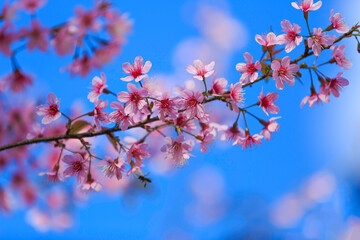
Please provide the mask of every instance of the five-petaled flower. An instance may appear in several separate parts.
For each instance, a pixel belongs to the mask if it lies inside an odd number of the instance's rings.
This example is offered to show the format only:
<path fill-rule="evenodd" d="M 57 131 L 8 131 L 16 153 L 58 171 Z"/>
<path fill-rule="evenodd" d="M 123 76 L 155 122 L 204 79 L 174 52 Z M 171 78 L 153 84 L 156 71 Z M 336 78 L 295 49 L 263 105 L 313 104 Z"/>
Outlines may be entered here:
<path fill-rule="evenodd" d="M 44 124 L 48 124 L 57 119 L 61 116 L 61 112 L 59 110 L 60 103 L 60 99 L 57 99 L 56 95 L 52 93 L 49 93 L 47 97 L 47 104 L 49 105 L 41 105 L 37 107 L 36 108 L 36 112 L 39 116 L 43 116 L 42 123 Z"/>
<path fill-rule="evenodd" d="M 117 97 L 119 101 L 123 103 L 127 103 L 124 110 L 125 114 L 129 115 L 133 115 L 140 111 L 145 114 L 149 112 L 145 98 L 148 94 L 148 91 L 144 88 L 143 87 L 137 88 L 136 85 L 135 85 L 131 83 L 127 83 L 127 88 L 129 92 L 122 92 L 118 93 Z"/>
<path fill-rule="evenodd" d="M 232 107 L 233 108 L 235 112 L 239 112 L 239 107 L 236 105 L 239 103 L 243 102 L 244 100 L 244 95 L 242 87 L 242 84 L 239 82 L 235 84 L 236 85 L 231 84 L 230 89 L 230 96 Z"/>
<path fill-rule="evenodd" d="M 108 85 L 106 85 L 106 77 L 104 73 L 101 73 L 101 78 L 100 78 L 97 76 L 95 76 L 92 80 L 92 86 L 93 84 L 92 91 L 88 94 L 88 98 L 90 102 L 94 102 L 98 101 L 99 96 L 103 93 L 105 89 Z"/>
<path fill-rule="evenodd" d="M 263 93 L 263 88 L 262 90 L 258 98 L 259 98 L 259 107 L 261 107 L 266 114 L 266 115 L 270 115 L 267 113 L 269 112 L 273 114 L 278 114 L 279 110 L 279 107 L 274 104 L 274 100 L 275 102 L 278 98 L 278 93 L 274 92 L 270 93 L 268 93 L 265 97 Z"/>
<path fill-rule="evenodd" d="M 329 30 L 334 29 L 339 33 L 344 33 L 348 32 L 350 28 L 345 23 L 342 18 L 341 14 L 339 13 L 333 14 L 334 12 L 333 8 L 331 11 L 331 15 L 329 19 L 330 20 L 332 24 L 327 28 Z"/>
<path fill-rule="evenodd" d="M 65 155 L 62 160 L 64 163 L 68 165 L 68 166 L 63 172 L 64 177 L 70 177 L 74 175 L 75 174 L 77 174 L 77 179 L 79 183 L 81 183 L 85 180 L 87 173 L 88 168 L 86 164 L 86 159 L 80 154 L 75 154 L 73 155 Z"/>
<path fill-rule="evenodd" d="M 330 48 L 334 51 L 333 52 L 332 54 L 333 60 L 335 60 L 339 67 L 343 68 L 344 69 L 349 69 L 352 65 L 352 64 L 344 55 L 344 51 L 346 47 L 343 43 L 342 45 L 333 47 Z M 330 62 L 332 62 L 331 59 Z"/>
<path fill-rule="evenodd" d="M 251 135 L 248 129 L 245 130 L 245 135 L 244 137 L 240 136 L 235 142 L 234 144 L 236 144 L 243 147 L 243 149 L 247 149 L 248 147 L 252 148 L 255 144 L 261 145 L 261 138 L 262 140 L 263 136 L 258 134 Z"/>
<path fill-rule="evenodd" d="M 308 96 L 304 97 L 302 101 L 301 102 L 300 107 L 302 107 L 305 105 L 303 104 L 309 103 L 307 104 L 311 107 L 316 103 L 320 103 L 321 101 L 325 102 L 329 102 L 330 101 L 328 96 L 326 94 L 319 92 L 321 93 L 317 93 L 313 85 L 311 88 L 311 94 Z"/>
<path fill-rule="evenodd" d="M 181 134 L 175 139 L 171 137 L 166 137 L 165 139 L 168 143 L 163 146 L 162 145 L 161 151 L 166 153 L 166 158 L 173 161 L 175 165 L 177 165 L 181 166 L 185 165 L 192 154 L 189 153 L 192 149 L 194 142 L 190 140 L 185 141 L 185 137 Z"/>
<path fill-rule="evenodd" d="M 267 122 L 262 120 L 260 121 L 264 126 L 264 127 L 260 132 L 260 134 L 264 136 L 264 138 L 268 141 L 270 140 L 271 134 L 277 131 L 278 131 L 280 125 L 274 120 L 276 120 L 282 117 L 272 117 L 274 118 L 269 118 L 271 119 Z"/>
<path fill-rule="evenodd" d="M 136 82 L 142 81 L 141 80 L 145 77 L 146 77 L 152 65 L 152 64 L 150 61 L 146 61 L 144 65 L 144 59 L 140 56 L 137 56 L 134 61 L 134 64 L 128 63 L 130 62 L 123 63 L 122 67 L 125 73 L 131 76 L 129 76 L 122 78 L 121 79 L 121 80 L 126 81 L 132 81 L 134 78 Z"/>
<path fill-rule="evenodd" d="M 291 64 L 289 56 L 285 56 L 281 61 L 281 63 L 277 60 L 273 60 L 271 64 L 271 68 L 275 71 L 273 71 L 273 77 L 275 81 L 276 79 L 276 87 L 281 90 L 285 87 L 284 80 L 289 86 L 293 86 L 295 83 L 294 75 L 299 71 L 299 66 L 296 64 Z"/>
<path fill-rule="evenodd" d="M 103 168 L 103 171 L 106 177 L 111 178 L 114 176 L 119 180 L 122 178 L 122 173 L 124 172 L 125 168 L 124 163 L 125 165 L 125 159 L 121 157 L 114 159 L 108 156 L 105 156 L 105 160 L 101 160 L 97 165 Z"/>
<path fill-rule="evenodd" d="M 201 60 L 194 60 L 193 63 L 193 65 L 188 65 L 187 64 L 186 69 L 188 73 L 193 74 L 195 79 L 202 80 L 207 77 L 211 76 L 214 72 L 214 70 L 215 62 L 213 61 L 210 63 L 206 65 L 205 66 Z"/>
<path fill-rule="evenodd" d="M 291 5 L 295 8 L 303 11 L 306 19 L 308 18 L 308 13 L 309 11 L 313 11 L 317 10 L 322 6 L 322 2 L 320 1 L 319 1 L 314 4 L 313 1 L 314 0 L 302 0 L 301 3 L 296 2 L 292 2 Z"/>
<path fill-rule="evenodd" d="M 280 45 L 286 44 L 285 48 L 285 52 L 288 53 L 290 52 L 297 46 L 302 42 L 303 37 L 298 35 L 301 31 L 301 27 L 298 25 L 294 23 L 292 27 L 292 24 L 287 20 L 283 20 L 281 23 L 282 28 L 285 33 L 286 31 L 286 34 L 279 35 L 278 38 L 278 44 L 282 44 Z"/>
<path fill-rule="evenodd" d="M 308 46 L 310 49 L 311 47 L 313 51 L 315 56 L 320 56 L 321 53 L 323 48 L 326 46 L 331 46 L 333 43 L 336 37 L 332 35 L 331 36 L 327 36 L 323 31 L 321 28 L 314 28 L 313 31 L 314 32 L 311 38 L 308 39 Z"/>
<path fill-rule="evenodd" d="M 131 125 L 134 125 L 133 117 L 128 114 L 126 114 L 124 110 L 124 106 L 121 103 L 117 102 L 112 102 L 110 105 L 111 109 L 112 108 L 117 110 L 109 114 L 109 120 L 112 122 L 116 122 L 120 124 L 121 122 L 121 130 L 124 131 Z"/>
<path fill-rule="evenodd" d="M 275 33 L 271 32 L 266 35 L 262 35 L 262 36 L 258 34 L 255 37 L 256 42 L 263 46 L 268 48 L 277 44 L 278 44 L 278 39 Z"/>
<path fill-rule="evenodd" d="M 247 52 L 243 54 L 243 55 L 247 63 L 238 63 L 236 66 L 236 70 L 242 73 L 240 80 L 241 83 L 244 84 L 251 82 L 254 82 L 258 77 L 258 73 L 256 72 L 261 70 L 261 63 L 258 61 L 257 60 L 254 64 L 254 60 L 251 54 Z"/>

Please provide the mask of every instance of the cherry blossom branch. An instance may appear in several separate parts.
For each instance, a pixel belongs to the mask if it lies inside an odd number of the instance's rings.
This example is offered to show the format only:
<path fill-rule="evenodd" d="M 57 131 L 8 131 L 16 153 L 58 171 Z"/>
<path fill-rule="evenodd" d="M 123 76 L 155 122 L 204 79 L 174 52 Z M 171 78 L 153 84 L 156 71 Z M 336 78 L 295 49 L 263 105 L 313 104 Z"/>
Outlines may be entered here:
<path fill-rule="evenodd" d="M 9 149 L 22 146 L 27 145 L 43 142 L 49 142 L 68 139 L 77 139 L 81 140 L 82 138 L 91 137 L 108 134 L 119 131 L 121 131 L 121 127 L 115 126 L 114 128 L 110 128 L 101 130 L 96 132 L 89 132 L 83 133 L 69 134 L 47 137 L 36 138 L 15 143 L 5 145 L 0 147 L 0 152 Z M 225 101 L 230 92 L 231 91 L 227 91 L 222 94 L 209 97 L 203 100 L 203 104 L 208 103 L 216 100 Z M 324 48 L 325 49 L 330 49 L 331 46 L 347 37 L 351 37 L 356 30 L 360 27 L 358 24 L 353 27 L 346 33 L 337 38 L 332 45 Z M 153 117 L 145 120 L 129 127 L 128 129 L 140 127 L 143 127 L 147 124 L 158 121 L 160 119 L 157 117 Z M 302 55 L 291 62 L 292 63 L 297 63 L 302 60 L 313 55 L 315 52 L 310 52 L 306 48 L 305 51 Z M 255 83 L 265 79 L 271 76 L 271 72 L 263 75 L 252 82 L 242 85 L 242 88 L 248 87 Z M 109 90 L 106 90 L 105 93 L 109 93 L 115 95 L 117 95 Z M 204 93 L 208 96 L 207 88 Z M 76 119 L 72 119 L 73 122 Z M 69 118 L 63 114 L 65 117 Z M 80 116 L 85 116 L 85 114 Z M 181 112 L 182 110 L 178 111 Z"/>

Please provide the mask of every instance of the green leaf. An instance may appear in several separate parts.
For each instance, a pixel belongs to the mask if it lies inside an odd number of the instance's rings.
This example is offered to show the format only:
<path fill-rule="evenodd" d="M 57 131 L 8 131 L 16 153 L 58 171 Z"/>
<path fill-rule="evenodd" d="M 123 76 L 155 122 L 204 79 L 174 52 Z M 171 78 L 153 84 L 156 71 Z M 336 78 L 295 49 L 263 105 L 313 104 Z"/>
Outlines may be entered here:
<path fill-rule="evenodd" d="M 77 120 L 79 121 L 75 121 L 71 126 L 69 133 L 71 134 L 75 134 L 79 132 L 83 129 L 89 125 L 89 123 L 85 121 L 81 120 Z"/>

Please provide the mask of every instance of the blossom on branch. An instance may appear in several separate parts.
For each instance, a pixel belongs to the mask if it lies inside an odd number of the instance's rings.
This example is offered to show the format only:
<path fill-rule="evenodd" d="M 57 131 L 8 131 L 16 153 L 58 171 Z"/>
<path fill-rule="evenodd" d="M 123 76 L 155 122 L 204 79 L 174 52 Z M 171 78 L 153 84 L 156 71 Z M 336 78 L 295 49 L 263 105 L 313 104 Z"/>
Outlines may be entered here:
<path fill-rule="evenodd" d="M 36 113 L 40 116 L 43 116 L 42 123 L 44 124 L 48 124 L 56 120 L 61 116 L 61 112 L 59 111 L 60 103 L 60 99 L 57 99 L 56 95 L 52 93 L 49 93 L 47 97 L 47 104 L 49 105 L 41 105 L 35 108 Z"/>

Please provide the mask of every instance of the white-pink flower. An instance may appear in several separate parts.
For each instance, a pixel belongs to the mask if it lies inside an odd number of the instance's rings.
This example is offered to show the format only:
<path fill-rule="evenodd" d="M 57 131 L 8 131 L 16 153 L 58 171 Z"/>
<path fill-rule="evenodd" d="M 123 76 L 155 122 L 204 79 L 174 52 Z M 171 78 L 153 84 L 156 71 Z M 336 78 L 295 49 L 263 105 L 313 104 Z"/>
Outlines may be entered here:
<path fill-rule="evenodd" d="M 243 55 L 247 63 L 240 63 L 236 64 L 236 70 L 242 73 L 240 80 L 241 83 L 244 84 L 251 82 L 254 82 L 258 77 L 258 72 L 256 72 L 261 70 L 261 63 L 258 61 L 257 60 L 254 64 L 254 60 L 251 54 L 247 52 L 243 54 Z"/>
<path fill-rule="evenodd" d="M 93 190 L 98 192 L 102 190 L 102 186 L 92 178 L 89 178 L 84 184 L 80 185 L 80 187 L 81 191 L 85 192 L 89 192 L 89 191 Z"/>
<path fill-rule="evenodd" d="M 334 29 L 339 33 L 344 33 L 348 32 L 350 28 L 345 23 L 342 18 L 341 14 L 339 13 L 334 14 L 333 15 L 334 11 L 332 8 L 331 13 L 330 20 L 332 24 L 330 28 L 330 29 Z"/>
<path fill-rule="evenodd" d="M 186 68 L 187 72 L 191 74 L 193 74 L 195 79 L 202 80 L 207 77 L 211 76 L 214 72 L 214 69 L 215 63 L 213 60 L 210 64 L 204 65 L 202 61 L 200 60 L 194 60 L 193 63 L 193 65 L 187 65 Z"/>
<path fill-rule="evenodd" d="M 132 159 L 134 159 L 135 165 L 140 167 L 141 166 L 142 166 L 143 161 L 145 158 L 149 158 L 151 155 L 149 151 L 148 144 L 144 143 L 134 143 L 130 148 L 127 154 L 127 162 L 130 163 L 131 163 Z"/>
<path fill-rule="evenodd" d="M 110 157 L 106 156 L 105 155 L 105 160 L 101 160 L 97 165 L 103 168 L 103 171 L 106 177 L 111 178 L 114 176 L 119 180 L 122 178 L 122 173 L 124 172 L 125 168 L 124 163 L 125 165 L 125 159 L 121 157 L 122 158 L 118 158 L 114 159 Z"/>
<path fill-rule="evenodd" d="M 110 123 L 108 113 L 104 112 L 103 112 L 107 106 L 108 105 L 108 101 L 99 100 L 95 102 L 95 106 L 93 111 L 94 121 L 96 128 L 96 130 L 101 130 L 100 122 L 104 124 L 108 124 Z"/>
<path fill-rule="evenodd" d="M 48 46 L 48 37 L 49 29 L 40 26 L 39 22 L 36 20 L 32 20 L 31 23 L 31 29 L 21 29 L 19 35 L 28 37 L 29 40 L 27 44 L 27 48 L 31 51 L 35 49 L 35 47 L 42 51 L 46 51 Z"/>
<path fill-rule="evenodd" d="M 327 36 L 323 31 L 321 28 L 314 28 L 312 37 L 308 39 L 308 47 L 312 49 L 315 55 L 316 56 L 320 56 L 322 50 L 325 46 L 329 46 L 332 45 L 336 37 L 332 35 L 331 36 Z"/>
<path fill-rule="evenodd" d="M 203 102 L 204 98 L 203 94 L 199 91 L 193 91 L 188 89 L 184 89 L 181 93 L 181 94 L 183 98 L 179 100 L 179 105 L 186 110 L 185 111 L 187 118 L 192 118 L 196 117 L 199 119 L 203 119 L 205 116 L 205 110 L 203 105 L 202 104 L 202 100 Z"/>
<path fill-rule="evenodd" d="M 175 99 L 171 98 L 170 97 L 170 93 L 168 92 L 164 92 L 162 95 L 161 99 L 158 100 L 160 101 L 154 101 L 154 108 L 158 110 L 159 111 L 158 116 L 161 121 L 165 121 L 165 118 L 166 116 L 172 119 L 176 119 L 178 111 L 177 112 L 178 105 L 177 101 Z"/>
<path fill-rule="evenodd" d="M 95 76 L 92 80 L 92 86 L 93 84 L 92 91 L 88 94 L 88 98 L 90 102 L 94 102 L 98 101 L 99 96 L 103 93 L 105 89 L 108 85 L 106 85 L 106 77 L 104 73 L 101 73 L 101 78 L 100 78 L 97 76 Z"/>
<path fill-rule="evenodd" d="M 112 102 L 110 105 L 111 109 L 112 108 L 117 110 L 109 114 L 109 119 L 112 123 L 113 122 L 121 123 L 121 130 L 124 131 L 131 125 L 133 125 L 135 124 L 133 118 L 133 117 L 128 114 L 126 114 L 124 110 L 124 106 L 121 103 L 117 102 Z"/>
<path fill-rule="evenodd" d="M 81 154 L 75 154 L 73 155 L 65 155 L 62 160 L 64 163 L 68 165 L 68 166 L 63 172 L 64 177 L 70 177 L 74 175 L 75 174 L 77 174 L 77 179 L 79 183 L 83 182 L 85 179 L 87 174 L 87 170 L 88 168 L 86 164 L 85 165 L 86 161 Z"/>
<path fill-rule="evenodd" d="M 346 47 L 343 43 L 342 45 L 333 47 L 330 48 L 333 50 L 332 56 L 338 65 L 340 67 L 344 69 L 349 69 L 352 65 L 352 64 L 344 55 L 344 51 Z"/>
<path fill-rule="evenodd" d="M 126 81 L 132 81 L 134 78 L 136 82 L 137 82 L 141 81 L 146 75 L 147 77 L 146 73 L 148 73 L 152 66 L 152 64 L 150 61 L 146 61 L 144 65 L 144 59 L 140 56 L 137 56 L 134 61 L 134 64 L 128 63 L 130 62 L 123 63 L 122 67 L 125 73 L 129 75 L 131 75 L 124 78 L 121 78 L 121 80 Z"/>
<path fill-rule="evenodd" d="M 48 124 L 57 119 L 61 116 L 61 112 L 59 110 L 60 103 L 60 99 L 58 100 L 55 94 L 51 93 L 47 95 L 47 104 L 49 105 L 41 105 L 35 108 L 36 113 L 40 116 L 43 116 L 42 123 L 44 124 Z"/>
<path fill-rule="evenodd" d="M 201 138 L 201 143 L 200 148 L 201 152 L 206 153 L 207 153 L 207 145 L 208 145 L 214 140 L 215 136 L 214 131 L 210 131 L 208 130 L 204 132 L 202 137 Z"/>
<path fill-rule="evenodd" d="M 225 89 L 227 85 L 228 81 L 224 78 L 220 78 L 216 79 L 214 75 L 214 77 L 212 81 L 213 85 L 210 91 L 208 92 L 211 94 L 221 94 L 225 92 Z"/>
<path fill-rule="evenodd" d="M 166 153 L 166 158 L 173 161 L 175 165 L 177 165 L 181 166 L 185 165 L 192 154 L 189 153 L 192 149 L 194 142 L 190 140 L 185 141 L 185 137 L 182 135 L 180 135 L 175 139 L 171 137 L 166 137 L 165 139 L 168 143 L 161 147 L 161 151 Z"/>
<path fill-rule="evenodd" d="M 278 114 L 279 110 L 279 107 L 274 104 L 274 100 L 275 102 L 277 100 L 279 96 L 277 92 L 268 93 L 265 97 L 263 93 L 263 88 L 262 90 L 259 97 L 259 107 L 261 107 L 266 114 L 266 115 L 270 115 L 267 113 L 269 112 L 273 114 Z"/>
<path fill-rule="evenodd" d="M 242 149 L 247 149 L 248 147 L 252 148 L 255 144 L 261 145 L 261 138 L 262 140 L 263 136 L 258 134 L 251 135 L 249 131 L 246 129 L 244 137 L 239 137 L 235 142 L 238 146 L 242 146 L 244 148 Z"/>
<path fill-rule="evenodd" d="M 237 112 L 239 112 L 239 108 L 238 108 L 237 104 L 243 102 L 244 98 L 244 95 L 242 87 L 242 83 L 239 82 L 235 84 L 236 85 L 231 84 L 230 89 L 230 96 L 233 109 Z"/>
<path fill-rule="evenodd" d="M 309 103 L 307 104 L 311 107 L 316 103 L 320 103 L 321 101 L 325 102 L 329 102 L 330 101 L 329 97 L 325 94 L 321 93 L 317 93 L 314 87 L 312 85 L 311 90 L 311 94 L 308 96 L 304 97 L 302 101 L 301 102 L 300 107 L 302 107 L 305 105 L 303 104 Z"/>
<path fill-rule="evenodd" d="M 291 61 L 289 56 L 287 56 L 282 59 L 281 63 L 277 60 L 273 60 L 271 64 L 271 68 L 273 69 L 273 77 L 275 81 L 276 79 L 276 87 L 281 90 L 285 87 L 284 81 L 285 82 L 290 86 L 293 86 L 295 83 L 294 75 L 298 72 L 299 68 L 300 67 L 296 64 L 290 64 L 290 60 Z"/>
<path fill-rule="evenodd" d="M 262 134 L 267 141 L 269 141 L 271 136 L 274 132 L 278 131 L 280 125 L 274 120 L 276 120 L 282 117 L 272 117 L 274 118 L 270 118 L 270 120 L 268 122 L 264 121 L 261 123 L 264 125 L 264 129 L 261 130 L 260 134 Z"/>
<path fill-rule="evenodd" d="M 257 34 L 255 37 L 256 42 L 263 46 L 268 47 L 274 46 L 274 45 L 278 44 L 278 41 L 276 35 L 272 32 L 271 32 L 266 35 L 262 35 L 262 36 Z"/>
<path fill-rule="evenodd" d="M 146 89 L 142 87 L 138 88 L 133 84 L 128 82 L 127 87 L 127 88 L 129 92 L 122 92 L 118 93 L 117 97 L 119 101 L 123 103 L 127 103 L 124 110 L 126 115 L 133 115 L 140 111 L 145 114 L 149 114 L 149 112 L 145 98 L 146 96 L 147 98 L 148 93 Z"/>
<path fill-rule="evenodd" d="M 340 89 L 345 86 L 347 86 L 349 85 L 349 81 L 346 79 L 342 77 L 343 73 L 339 73 L 336 77 L 337 78 L 330 79 L 327 84 L 325 88 L 328 92 L 328 94 L 332 93 L 335 97 L 339 97 L 340 95 Z"/>
<path fill-rule="evenodd" d="M 290 52 L 297 46 L 302 42 L 303 37 L 298 35 L 301 31 L 301 27 L 298 25 L 294 23 L 292 27 L 292 24 L 287 20 L 283 20 L 281 23 L 282 28 L 285 33 L 286 31 L 286 34 L 281 34 L 283 35 L 278 36 L 278 44 L 282 44 L 280 45 L 286 44 L 285 49 L 286 53 L 288 53 Z"/>
<path fill-rule="evenodd" d="M 321 7 L 322 3 L 323 2 L 319 1 L 314 4 L 313 1 L 314 0 L 302 0 L 301 3 L 296 2 L 292 2 L 291 5 L 295 8 L 301 10 L 305 13 L 310 12 L 308 11 L 313 11 L 317 10 Z"/>

